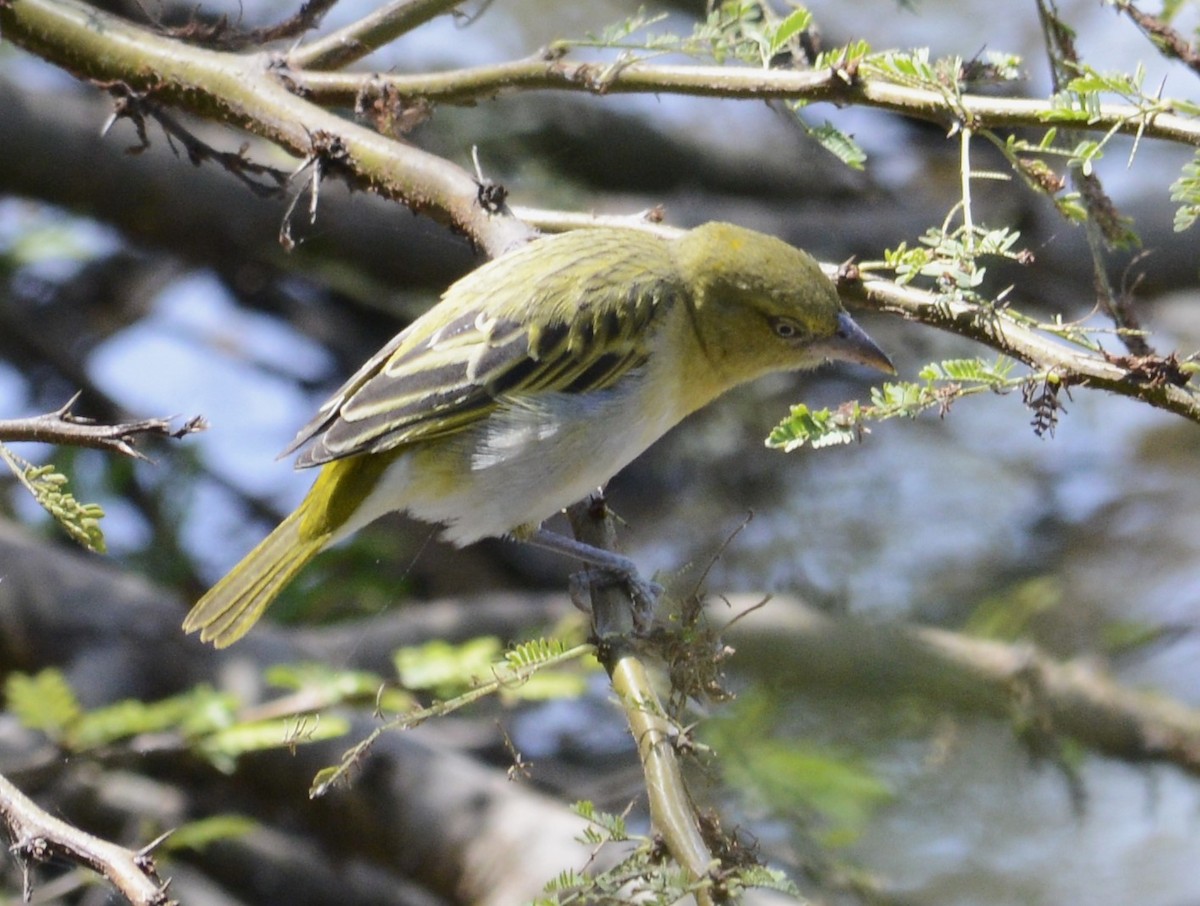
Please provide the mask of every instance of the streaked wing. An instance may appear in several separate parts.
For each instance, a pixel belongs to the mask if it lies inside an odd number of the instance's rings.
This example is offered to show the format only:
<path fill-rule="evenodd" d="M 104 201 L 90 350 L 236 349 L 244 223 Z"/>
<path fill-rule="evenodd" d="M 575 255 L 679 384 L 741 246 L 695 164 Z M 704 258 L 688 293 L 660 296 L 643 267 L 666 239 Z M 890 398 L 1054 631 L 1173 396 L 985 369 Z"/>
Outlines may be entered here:
<path fill-rule="evenodd" d="M 451 435 L 489 415 L 502 397 L 518 398 L 544 392 L 578 393 L 607 387 L 646 360 L 648 338 L 671 301 L 681 293 L 665 244 L 647 236 L 632 244 L 623 232 L 586 230 L 543 239 L 486 265 L 454 284 L 439 305 L 410 325 L 346 382 L 299 433 L 285 454 L 310 444 L 297 459 L 297 468 L 316 465 L 359 453 L 380 452 L 408 444 Z M 528 302 L 539 299 L 536 315 Z"/>

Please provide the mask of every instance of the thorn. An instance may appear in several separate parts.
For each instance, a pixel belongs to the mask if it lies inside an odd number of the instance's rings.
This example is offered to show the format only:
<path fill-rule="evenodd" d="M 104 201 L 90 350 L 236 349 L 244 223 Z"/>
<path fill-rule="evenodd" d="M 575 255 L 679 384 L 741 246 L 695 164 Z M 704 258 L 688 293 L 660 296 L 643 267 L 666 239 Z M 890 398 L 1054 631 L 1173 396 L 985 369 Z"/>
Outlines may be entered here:
<path fill-rule="evenodd" d="M 149 859 L 153 851 L 159 847 L 166 840 L 175 833 L 175 829 L 173 828 L 166 831 L 145 845 L 135 853 L 135 858 L 139 860 L 144 858 Z M 141 866 L 140 860 L 138 865 Z"/>
<path fill-rule="evenodd" d="M 69 417 L 72 408 L 82 395 L 82 389 L 76 391 L 62 407 L 53 414 L 65 420 Z"/>

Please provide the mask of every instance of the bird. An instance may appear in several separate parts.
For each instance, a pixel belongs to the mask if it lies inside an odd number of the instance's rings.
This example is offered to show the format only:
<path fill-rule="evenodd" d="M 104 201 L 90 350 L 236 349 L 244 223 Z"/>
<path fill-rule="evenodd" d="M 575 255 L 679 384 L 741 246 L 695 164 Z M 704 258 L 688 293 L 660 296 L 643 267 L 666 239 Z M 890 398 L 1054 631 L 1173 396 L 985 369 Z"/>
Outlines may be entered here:
<path fill-rule="evenodd" d="M 280 456 L 296 454 L 296 468 L 320 468 L 309 492 L 290 515 L 193 605 L 183 628 L 221 649 L 243 637 L 290 580 L 321 551 L 394 510 L 440 526 L 443 539 L 461 547 L 486 537 L 515 537 L 578 556 L 588 562 L 632 575 L 632 561 L 539 528 L 543 521 L 593 492 L 684 418 L 733 388 L 769 373 L 813 368 L 828 360 L 856 363 L 894 374 L 890 358 L 846 313 L 833 284 L 810 255 L 773 236 L 728 223 L 710 222 L 669 237 L 628 227 L 599 226 L 539 237 L 478 267 L 450 286 L 439 301 L 389 342 L 331 395 Z"/>

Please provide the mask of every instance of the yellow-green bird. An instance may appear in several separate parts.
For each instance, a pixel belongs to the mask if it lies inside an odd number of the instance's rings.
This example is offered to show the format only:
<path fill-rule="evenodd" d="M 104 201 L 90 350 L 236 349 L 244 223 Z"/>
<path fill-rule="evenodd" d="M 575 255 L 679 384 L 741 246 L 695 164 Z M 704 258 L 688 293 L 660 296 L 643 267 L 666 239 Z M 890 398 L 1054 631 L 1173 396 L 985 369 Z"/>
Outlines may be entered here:
<path fill-rule="evenodd" d="M 836 359 L 894 371 L 888 357 L 844 312 L 833 286 L 810 256 L 774 237 L 716 221 L 669 239 L 626 228 L 590 228 L 538 239 L 478 268 L 449 288 L 440 302 L 393 339 L 344 384 L 299 432 L 285 454 L 301 450 L 296 467 L 322 466 L 313 487 L 298 508 L 198 601 L 183 627 L 222 648 L 248 632 L 279 592 L 318 552 L 390 512 L 401 511 L 443 526 L 443 537 L 461 546 L 485 537 L 515 533 L 624 572 L 630 562 L 536 530 L 541 522 L 596 489 L 689 414 L 731 389 L 768 373 L 812 367 Z"/>

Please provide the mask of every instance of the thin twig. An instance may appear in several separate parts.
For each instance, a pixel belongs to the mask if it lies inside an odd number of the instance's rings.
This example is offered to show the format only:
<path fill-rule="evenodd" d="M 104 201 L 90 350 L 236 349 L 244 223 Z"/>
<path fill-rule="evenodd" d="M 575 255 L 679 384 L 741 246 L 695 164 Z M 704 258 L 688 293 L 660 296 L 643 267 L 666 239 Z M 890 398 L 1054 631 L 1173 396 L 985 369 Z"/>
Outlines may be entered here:
<path fill-rule="evenodd" d="M 294 49 L 287 57 L 287 65 L 293 69 L 326 70 L 339 69 L 362 58 L 433 18 L 449 11 L 460 4 L 462 0 L 393 0 L 345 27 L 304 46 Z"/>
<path fill-rule="evenodd" d="M 1200 75 L 1200 52 L 1177 31 L 1162 19 L 1142 11 L 1127 0 L 1112 0 L 1116 9 L 1128 16 L 1165 56 L 1177 59 Z"/>
<path fill-rule="evenodd" d="M 183 147 L 190 162 L 196 167 L 207 161 L 212 161 L 234 176 L 258 196 L 267 197 L 279 195 L 287 181 L 287 175 L 276 168 L 257 163 L 249 159 L 244 145 L 236 152 L 225 152 L 213 147 L 193 134 L 176 119 L 150 101 L 145 93 L 135 92 L 122 82 L 106 84 L 97 83 L 99 87 L 105 87 L 116 97 L 113 112 L 100 131 L 103 138 L 118 120 L 127 119 L 133 123 L 139 143 L 126 149 L 129 154 L 139 154 L 151 147 L 145 123 L 146 119 L 152 119 L 159 124 L 166 136 L 170 148 L 178 156 L 177 142 Z M 260 182 L 256 177 L 266 176 L 269 182 Z"/>
<path fill-rule="evenodd" d="M 1138 331 L 1139 324 L 1127 300 L 1117 296 L 1108 277 L 1106 255 L 1108 249 L 1122 243 L 1126 230 L 1113 202 L 1104 189 L 1096 173 L 1080 164 L 1070 166 L 1070 178 L 1088 214 L 1084 227 L 1093 269 L 1093 285 L 1099 304 L 1106 310 L 1116 326 L 1122 329 L 1121 339 L 1130 353 L 1136 355 L 1151 355 L 1154 351 Z M 1080 60 L 1075 46 L 1073 33 L 1060 18 L 1054 0 L 1038 0 L 1038 12 L 1051 69 L 1052 84 L 1056 92 L 1063 90 L 1071 75 L 1079 69 Z M 1063 130 L 1070 143 L 1076 143 L 1076 129 Z"/>
<path fill-rule="evenodd" d="M 1138 399 L 1154 407 L 1168 411 L 1200 424 L 1200 397 L 1181 384 L 1187 375 L 1181 374 L 1166 380 L 1149 378 L 1149 373 L 1168 375 L 1172 372 L 1169 357 L 1149 357 L 1160 366 L 1156 369 L 1126 367 L 1147 358 L 1119 358 L 1071 347 L 1019 322 L 1001 310 L 988 310 L 927 291 L 878 278 L 866 278 L 860 283 L 844 283 L 839 287 L 845 295 L 877 310 L 895 314 L 975 340 L 1041 371 L 1054 371 L 1068 386 L 1084 386 Z M 826 272 L 836 278 L 836 268 L 826 265 Z"/>
<path fill-rule="evenodd" d="M 106 425 L 72 414 L 71 409 L 81 394 L 77 393 L 57 411 L 27 418 L 13 419 L 0 419 L 0 442 L 38 442 L 92 448 L 115 452 L 137 459 L 146 460 L 145 456 L 132 445 L 143 435 L 177 439 L 205 429 L 209 426 L 203 416 L 194 416 L 178 427 L 172 426 L 176 417 L 143 419 L 137 421 Z"/>
<path fill-rule="evenodd" d="M 213 24 L 195 20 L 182 26 L 161 29 L 160 33 L 190 43 L 223 50 L 241 50 L 301 36 L 304 32 L 317 27 L 324 16 L 339 0 L 306 0 L 293 15 L 273 25 L 243 31 L 230 24 L 228 16 L 222 15 Z"/>

